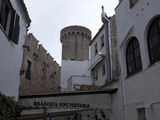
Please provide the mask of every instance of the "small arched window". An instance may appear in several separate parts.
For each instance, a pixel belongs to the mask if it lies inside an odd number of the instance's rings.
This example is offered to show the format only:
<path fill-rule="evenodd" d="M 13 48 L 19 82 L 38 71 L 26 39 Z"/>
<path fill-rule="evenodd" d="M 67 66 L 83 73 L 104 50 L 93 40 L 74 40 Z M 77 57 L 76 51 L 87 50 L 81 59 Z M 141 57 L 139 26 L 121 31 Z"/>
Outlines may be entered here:
<path fill-rule="evenodd" d="M 138 41 L 134 36 L 129 42 L 126 50 L 126 58 L 127 72 L 128 76 L 133 74 L 141 70 L 142 70 L 142 63 L 141 58 L 140 49 Z"/>
<path fill-rule="evenodd" d="M 154 20 L 150 26 L 148 33 L 147 39 L 148 43 L 149 56 L 151 64 L 152 63 L 156 63 L 154 62 L 160 61 L 160 17 L 159 17 L 155 20 Z"/>

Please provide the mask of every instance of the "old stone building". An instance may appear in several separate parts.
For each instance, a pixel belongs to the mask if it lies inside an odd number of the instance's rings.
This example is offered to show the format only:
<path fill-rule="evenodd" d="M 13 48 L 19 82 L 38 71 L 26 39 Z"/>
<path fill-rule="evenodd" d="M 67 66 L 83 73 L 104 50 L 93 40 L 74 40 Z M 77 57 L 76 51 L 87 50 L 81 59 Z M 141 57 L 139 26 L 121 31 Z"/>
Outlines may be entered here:
<path fill-rule="evenodd" d="M 28 34 L 26 38 L 25 43 L 23 46 L 24 52 L 23 57 L 23 61 L 20 73 L 21 74 L 20 91 L 20 95 L 33 94 L 48 93 L 59 92 L 60 80 L 60 66 L 56 63 L 58 62 L 54 61 L 50 54 L 46 52 L 42 45 L 39 45 L 37 39 L 31 33 L 29 34 Z"/>

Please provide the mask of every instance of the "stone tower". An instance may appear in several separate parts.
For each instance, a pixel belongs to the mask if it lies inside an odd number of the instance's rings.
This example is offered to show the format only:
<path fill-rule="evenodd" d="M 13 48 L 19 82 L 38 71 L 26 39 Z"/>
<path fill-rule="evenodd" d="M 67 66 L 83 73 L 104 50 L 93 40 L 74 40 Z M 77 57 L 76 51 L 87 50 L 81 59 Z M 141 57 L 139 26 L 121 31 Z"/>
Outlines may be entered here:
<path fill-rule="evenodd" d="M 70 81 L 74 82 L 74 80 L 70 80 L 74 77 L 72 76 L 78 76 L 78 81 L 76 81 L 76 84 L 85 84 L 88 80 L 87 77 L 85 81 L 83 80 L 85 76 L 90 76 L 88 69 L 89 65 L 89 44 L 91 40 L 91 32 L 88 28 L 80 26 L 70 26 L 61 30 L 60 37 L 60 38 L 62 45 L 62 54 L 61 73 L 61 84 L 60 84 L 62 92 L 63 91 L 68 91 Z M 83 78 L 81 77 L 82 75 L 83 77 Z M 82 82 L 84 81 L 85 83 Z"/>
<path fill-rule="evenodd" d="M 89 44 L 91 40 L 91 32 L 88 28 L 80 26 L 71 26 L 67 27 L 61 30 L 60 41 L 61 39 L 62 47 L 62 60 L 67 60 L 71 59 L 69 60 L 81 61 L 88 60 L 89 58 Z"/>

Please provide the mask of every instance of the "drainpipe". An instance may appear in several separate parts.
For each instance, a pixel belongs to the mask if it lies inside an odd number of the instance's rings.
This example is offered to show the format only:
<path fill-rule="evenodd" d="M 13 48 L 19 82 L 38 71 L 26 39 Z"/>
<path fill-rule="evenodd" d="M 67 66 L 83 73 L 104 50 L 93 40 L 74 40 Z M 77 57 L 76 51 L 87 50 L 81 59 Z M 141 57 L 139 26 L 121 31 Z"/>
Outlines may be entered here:
<path fill-rule="evenodd" d="M 102 5 L 102 10 L 101 19 L 104 24 L 104 39 L 106 43 L 106 68 L 107 72 L 106 77 L 106 79 L 107 77 L 106 82 L 109 82 L 111 79 L 111 67 L 110 58 L 110 54 L 109 39 L 109 23 L 110 21 L 107 16 L 105 12 L 104 13 L 104 8 Z"/>

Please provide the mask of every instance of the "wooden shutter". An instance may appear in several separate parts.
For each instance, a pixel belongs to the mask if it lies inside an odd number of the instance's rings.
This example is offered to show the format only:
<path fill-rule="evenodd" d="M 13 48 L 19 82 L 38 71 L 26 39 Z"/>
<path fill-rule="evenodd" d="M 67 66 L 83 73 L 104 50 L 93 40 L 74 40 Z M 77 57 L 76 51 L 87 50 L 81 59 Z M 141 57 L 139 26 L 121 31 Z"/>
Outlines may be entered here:
<path fill-rule="evenodd" d="M 1 16 L 2 6 L 3 0 L 0 0 L 0 14 Z"/>
<path fill-rule="evenodd" d="M 0 4 L 1 4 L 0 7 L 0 24 L 2 24 L 3 18 L 4 20 L 5 12 L 5 0 L 0 0 L 1 1 Z"/>
<path fill-rule="evenodd" d="M 2 14 L 3 2 L 5 0 L 0 0 L 0 24 L 2 21 Z"/>
<path fill-rule="evenodd" d="M 16 44 L 18 44 L 19 36 L 20 27 L 19 24 L 19 20 L 20 18 L 18 14 L 16 14 L 15 18 L 16 16 L 15 21 L 15 23 L 13 31 L 13 37 L 12 41 Z"/>
<path fill-rule="evenodd" d="M 16 12 L 13 10 L 12 12 L 10 25 L 9 36 L 10 39 L 13 40 L 13 33 L 15 22 L 15 18 Z"/>

